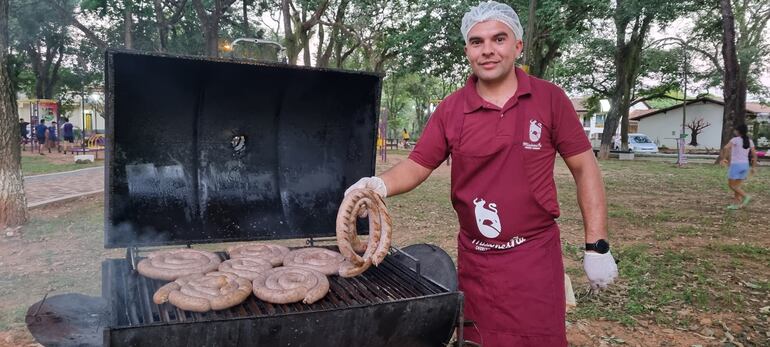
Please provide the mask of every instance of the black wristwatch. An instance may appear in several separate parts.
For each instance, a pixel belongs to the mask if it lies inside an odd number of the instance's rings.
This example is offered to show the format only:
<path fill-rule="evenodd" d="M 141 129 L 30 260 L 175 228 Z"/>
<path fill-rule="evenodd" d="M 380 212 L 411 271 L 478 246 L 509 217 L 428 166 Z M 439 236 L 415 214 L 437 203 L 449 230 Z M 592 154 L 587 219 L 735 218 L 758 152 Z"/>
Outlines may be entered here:
<path fill-rule="evenodd" d="M 608 252 L 610 248 L 610 247 L 609 243 L 605 240 L 604 239 L 600 239 L 594 243 L 586 243 L 585 246 L 585 250 L 588 251 L 594 251 L 600 254 L 604 254 Z"/>

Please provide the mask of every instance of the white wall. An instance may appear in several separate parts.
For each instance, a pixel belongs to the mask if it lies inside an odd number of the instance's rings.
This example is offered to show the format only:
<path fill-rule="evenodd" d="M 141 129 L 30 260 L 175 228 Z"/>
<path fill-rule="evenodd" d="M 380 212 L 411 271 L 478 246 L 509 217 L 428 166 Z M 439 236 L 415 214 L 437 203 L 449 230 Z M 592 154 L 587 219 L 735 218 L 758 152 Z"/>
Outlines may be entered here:
<path fill-rule="evenodd" d="M 647 135 L 660 146 L 664 145 L 669 148 L 676 148 L 675 138 L 679 136 L 681 131 L 682 117 L 682 108 L 680 107 L 669 111 L 640 119 L 638 131 Z M 709 148 L 716 149 L 720 148 L 723 106 L 708 102 L 701 102 L 694 104 L 688 104 L 686 108 L 686 124 L 696 119 L 702 118 L 712 124 L 703 130 L 698 136 L 698 148 Z M 686 133 L 690 134 L 690 129 L 686 127 Z M 691 139 L 689 135 L 686 140 L 688 144 Z"/>
<path fill-rule="evenodd" d="M 90 105 L 86 104 L 84 110 L 86 114 L 91 113 L 92 117 L 92 129 L 95 129 L 100 132 L 103 132 L 105 128 L 105 121 L 97 111 L 92 109 Z M 60 116 L 64 117 L 68 117 L 73 126 L 79 129 L 82 128 L 83 118 L 83 113 L 80 108 L 79 103 L 76 109 Z M 22 102 L 24 101 L 18 103 L 18 112 L 19 118 L 25 119 L 25 121 L 30 122 L 31 114 L 30 106 L 29 102 Z M 45 123 L 50 124 L 50 121 Z"/>

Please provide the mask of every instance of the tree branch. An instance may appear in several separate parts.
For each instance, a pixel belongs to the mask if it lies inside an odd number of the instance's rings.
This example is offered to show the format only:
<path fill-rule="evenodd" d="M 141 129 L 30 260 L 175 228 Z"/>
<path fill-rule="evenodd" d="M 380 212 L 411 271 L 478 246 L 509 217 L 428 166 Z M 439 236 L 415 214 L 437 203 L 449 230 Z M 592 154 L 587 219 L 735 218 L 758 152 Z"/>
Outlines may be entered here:
<path fill-rule="evenodd" d="M 70 23 L 77 28 L 90 40 L 101 50 L 105 50 L 108 46 L 107 42 L 99 38 L 92 30 L 88 28 L 76 19 L 74 15 L 68 11 L 63 7 L 55 0 L 45 0 L 54 8 L 61 18 Z"/>

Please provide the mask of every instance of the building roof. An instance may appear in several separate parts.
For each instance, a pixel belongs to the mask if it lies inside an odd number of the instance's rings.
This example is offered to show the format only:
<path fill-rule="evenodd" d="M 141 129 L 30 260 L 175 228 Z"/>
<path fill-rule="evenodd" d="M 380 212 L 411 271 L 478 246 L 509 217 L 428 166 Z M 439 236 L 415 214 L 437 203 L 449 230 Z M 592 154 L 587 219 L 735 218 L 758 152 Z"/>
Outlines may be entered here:
<path fill-rule="evenodd" d="M 637 111 L 630 112 L 629 117 L 630 120 L 639 120 L 658 114 L 667 112 L 676 109 L 681 108 L 683 104 L 677 104 L 666 108 Z M 762 113 L 770 113 L 770 107 L 762 105 L 758 103 L 746 103 L 746 111 L 748 115 L 756 115 Z M 689 100 L 685 103 L 688 105 L 699 103 L 711 103 L 723 106 L 724 102 L 722 98 L 707 96 Z"/>
<path fill-rule="evenodd" d="M 637 120 L 650 113 L 652 113 L 660 110 L 657 109 L 648 109 L 644 110 L 631 110 L 629 113 L 629 120 Z"/>
<path fill-rule="evenodd" d="M 585 105 L 585 100 L 587 99 L 582 97 L 578 97 L 576 98 L 570 98 L 573 107 L 578 114 L 583 114 L 587 113 L 588 109 Z"/>

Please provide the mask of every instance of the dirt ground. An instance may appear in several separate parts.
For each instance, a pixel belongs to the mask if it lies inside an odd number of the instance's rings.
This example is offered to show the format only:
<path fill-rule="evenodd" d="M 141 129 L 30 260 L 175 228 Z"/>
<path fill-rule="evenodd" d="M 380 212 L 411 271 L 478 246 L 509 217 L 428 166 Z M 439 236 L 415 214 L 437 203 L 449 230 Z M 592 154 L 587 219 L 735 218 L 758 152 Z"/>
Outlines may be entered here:
<path fill-rule="evenodd" d="M 770 169 L 763 169 L 749 181 L 747 189 L 754 197 L 752 204 L 740 211 L 726 211 L 725 207 L 729 202 L 724 169 L 710 165 L 695 165 L 680 169 L 666 163 L 605 161 L 602 166 L 608 198 L 610 238 L 615 256 L 619 260 L 620 280 L 607 291 L 591 293 L 581 265 L 582 223 L 571 176 L 561 160 L 557 160 L 556 176 L 562 213 L 560 220 L 565 265 L 578 295 L 578 307 L 569 313 L 567 319 L 568 341 L 574 346 L 770 346 L 770 182 Z M 46 294 L 73 292 L 100 295 L 100 262 L 107 257 L 123 257 L 123 250 L 103 250 L 103 198 L 91 197 L 35 210 L 31 222 L 11 235 L 0 234 L 0 346 L 37 346 L 23 324 L 27 308 Z M 396 225 L 394 242 L 397 247 L 424 242 L 439 245 L 455 258 L 457 222 L 449 201 L 449 166 L 441 165 L 425 183 L 412 192 L 387 199 Z M 378 163 L 379 173 L 406 157 L 402 154 L 389 154 L 387 163 Z"/>

